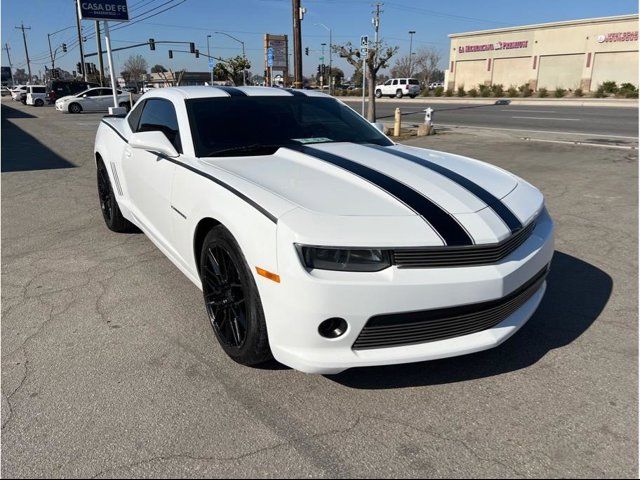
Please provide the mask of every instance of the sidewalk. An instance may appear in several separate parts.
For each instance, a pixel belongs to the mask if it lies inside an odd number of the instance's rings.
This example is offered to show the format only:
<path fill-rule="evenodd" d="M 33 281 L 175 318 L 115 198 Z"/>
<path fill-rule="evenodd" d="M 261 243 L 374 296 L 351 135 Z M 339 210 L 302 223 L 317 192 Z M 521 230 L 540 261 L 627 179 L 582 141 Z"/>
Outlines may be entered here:
<path fill-rule="evenodd" d="M 539 98 L 535 97 L 519 98 L 510 98 L 506 97 L 494 98 L 450 97 L 416 97 L 415 99 L 407 98 L 384 98 L 376 99 L 376 102 L 387 103 L 430 104 L 464 104 L 487 105 L 493 104 L 498 100 L 509 100 L 511 105 L 550 106 L 596 107 L 613 107 L 638 108 L 639 103 L 637 99 L 595 98 Z M 362 102 L 361 97 L 339 96 L 335 97 L 346 102 Z"/>

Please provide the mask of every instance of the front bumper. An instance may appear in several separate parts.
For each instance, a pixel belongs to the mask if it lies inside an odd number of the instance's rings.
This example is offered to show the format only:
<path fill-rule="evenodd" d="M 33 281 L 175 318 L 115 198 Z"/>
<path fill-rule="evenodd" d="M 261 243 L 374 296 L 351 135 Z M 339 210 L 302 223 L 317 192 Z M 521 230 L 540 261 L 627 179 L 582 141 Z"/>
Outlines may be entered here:
<path fill-rule="evenodd" d="M 277 360 L 296 369 L 310 373 L 334 374 L 353 367 L 396 364 L 438 359 L 476 352 L 497 346 L 514 334 L 532 316 L 544 295 L 546 282 L 519 308 L 496 326 L 483 331 L 458 337 L 418 344 L 360 350 L 352 349 L 353 345 L 368 320 L 376 315 L 434 309 L 479 303 L 502 298 L 519 288 L 551 262 L 554 250 L 552 221 L 546 212 L 539 219 L 531 236 L 514 252 L 496 264 L 470 267 L 412 269 L 391 268 L 375 273 L 334 272 L 317 270 L 309 272 L 303 268 L 285 229 L 279 231 L 278 265 L 282 283 L 270 285 L 259 281 L 271 349 Z M 348 324 L 347 332 L 335 339 L 328 339 L 319 335 L 318 327 L 321 322 L 332 317 L 344 318 Z"/>

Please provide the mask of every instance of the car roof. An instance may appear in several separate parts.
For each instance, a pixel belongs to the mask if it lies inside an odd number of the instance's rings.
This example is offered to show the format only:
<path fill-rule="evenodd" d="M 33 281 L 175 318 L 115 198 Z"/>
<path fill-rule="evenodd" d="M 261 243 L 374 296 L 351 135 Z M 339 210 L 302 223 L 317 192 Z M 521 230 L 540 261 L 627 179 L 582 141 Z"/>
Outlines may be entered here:
<path fill-rule="evenodd" d="M 179 100 L 203 98 L 232 97 L 234 92 L 240 91 L 245 96 L 273 96 L 290 97 L 292 94 L 289 89 L 253 86 L 241 87 L 207 86 L 185 86 L 181 87 L 176 87 L 156 88 L 146 93 L 141 97 L 142 99 L 155 98 L 164 98 L 176 101 Z M 312 97 L 322 97 L 333 98 L 325 93 L 309 90 L 296 90 L 304 95 Z"/>

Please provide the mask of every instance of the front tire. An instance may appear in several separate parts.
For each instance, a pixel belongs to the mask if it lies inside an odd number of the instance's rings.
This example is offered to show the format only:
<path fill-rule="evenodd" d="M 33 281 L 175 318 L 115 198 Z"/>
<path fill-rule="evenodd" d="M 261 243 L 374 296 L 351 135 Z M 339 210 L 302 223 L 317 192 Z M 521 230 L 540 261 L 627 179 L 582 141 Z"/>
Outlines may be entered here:
<path fill-rule="evenodd" d="M 68 108 L 69 113 L 76 114 L 78 114 L 82 112 L 82 108 L 80 104 L 76 103 L 71 103 Z"/>
<path fill-rule="evenodd" d="M 205 305 L 210 323 L 221 346 L 230 358 L 240 364 L 250 366 L 262 363 L 272 358 L 269 346 L 265 320 L 259 293 L 250 269 L 236 240 L 224 226 L 217 226 L 208 233 L 203 242 L 200 258 L 200 275 L 202 282 Z"/>
<path fill-rule="evenodd" d="M 376 98 L 380 98 L 382 97 L 382 93 L 380 89 L 376 90 L 375 94 Z"/>
<path fill-rule="evenodd" d="M 106 167 L 102 160 L 98 160 L 97 169 L 97 177 L 98 193 L 101 209 L 105 223 L 110 230 L 119 233 L 124 233 L 135 232 L 137 229 L 133 224 L 123 217 L 116 200 L 111 184 Z"/>

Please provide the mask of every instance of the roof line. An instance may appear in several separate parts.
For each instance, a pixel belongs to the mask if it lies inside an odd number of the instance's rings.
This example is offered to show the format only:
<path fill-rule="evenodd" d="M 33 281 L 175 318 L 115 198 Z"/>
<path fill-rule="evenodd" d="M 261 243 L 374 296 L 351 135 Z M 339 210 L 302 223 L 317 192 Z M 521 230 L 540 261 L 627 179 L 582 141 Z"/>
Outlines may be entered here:
<path fill-rule="evenodd" d="M 638 20 L 638 14 L 628 14 L 626 15 L 621 15 L 604 17 L 600 17 L 553 22 L 501 28 L 485 30 L 448 34 L 448 38 L 455 38 L 469 36 L 485 35 L 493 33 L 498 33 L 536 29 L 543 28 L 550 28 L 595 23 L 603 23 L 613 21 Z"/>

